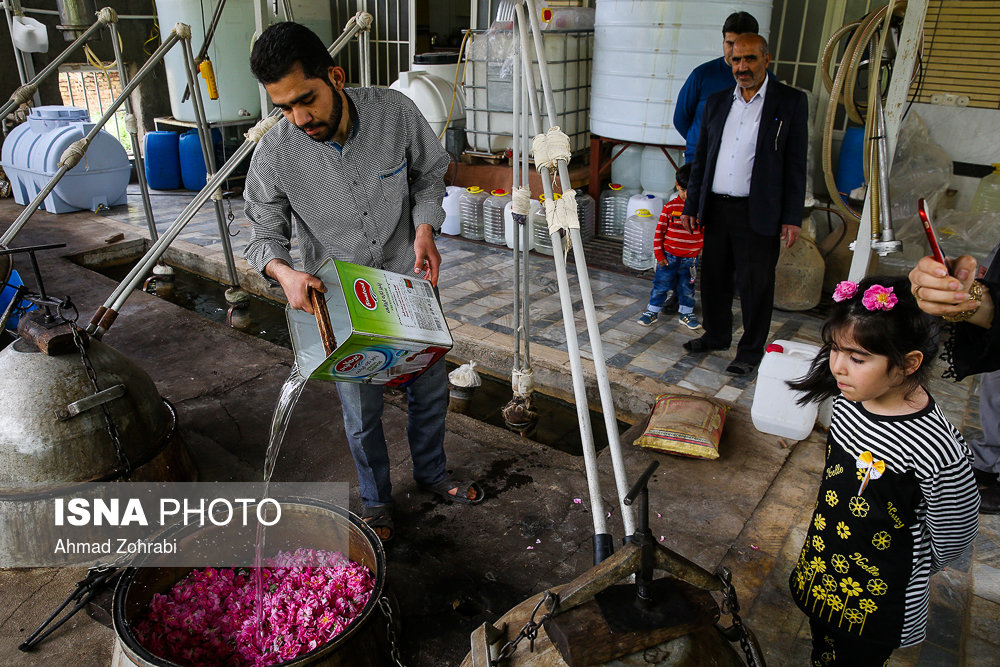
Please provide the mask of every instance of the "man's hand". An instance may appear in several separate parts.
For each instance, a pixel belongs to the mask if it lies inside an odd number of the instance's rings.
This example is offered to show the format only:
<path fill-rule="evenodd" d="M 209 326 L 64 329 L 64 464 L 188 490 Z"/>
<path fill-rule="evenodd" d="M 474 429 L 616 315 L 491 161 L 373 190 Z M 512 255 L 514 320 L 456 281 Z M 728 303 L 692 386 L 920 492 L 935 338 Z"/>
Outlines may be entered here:
<path fill-rule="evenodd" d="M 973 256 L 965 255 L 953 260 L 949 260 L 949 266 L 940 263 L 930 256 L 922 258 L 909 274 L 911 289 L 921 310 L 933 316 L 955 315 L 975 307 L 976 303 L 970 300 L 968 290 L 977 274 L 977 261 Z M 989 297 L 984 292 L 984 301 Z"/>
<path fill-rule="evenodd" d="M 685 230 L 689 233 L 697 231 L 700 227 L 695 216 L 693 216 L 682 214 L 680 217 L 681 224 Z"/>
<path fill-rule="evenodd" d="M 315 276 L 294 269 L 282 260 L 273 258 L 265 267 L 265 273 L 279 282 L 291 307 L 314 315 L 307 289 L 311 287 L 325 294 L 327 290 L 323 282 Z"/>
<path fill-rule="evenodd" d="M 782 225 L 781 238 L 785 243 L 785 247 L 789 248 L 796 242 L 799 237 L 801 232 L 801 227 L 794 225 Z"/>
<path fill-rule="evenodd" d="M 433 236 L 433 228 L 428 224 L 422 224 L 417 227 L 414 245 L 415 258 L 414 273 L 418 275 L 424 273 L 422 277 L 430 281 L 433 286 L 437 284 L 441 262 L 441 257 L 436 247 Z"/>

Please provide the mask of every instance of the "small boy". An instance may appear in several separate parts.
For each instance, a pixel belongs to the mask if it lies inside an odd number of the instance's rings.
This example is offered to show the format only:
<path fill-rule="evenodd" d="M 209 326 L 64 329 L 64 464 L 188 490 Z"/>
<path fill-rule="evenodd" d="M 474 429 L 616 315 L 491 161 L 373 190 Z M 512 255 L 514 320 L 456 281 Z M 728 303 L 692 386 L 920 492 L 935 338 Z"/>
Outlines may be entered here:
<path fill-rule="evenodd" d="M 678 296 L 679 322 L 691 329 L 698 329 L 701 325 L 694 313 L 694 290 L 697 274 L 698 256 L 703 246 L 703 231 L 699 229 L 693 232 L 686 231 L 681 224 L 680 217 L 683 210 L 691 168 L 689 162 L 677 169 L 675 177 L 678 196 L 664 205 L 656 228 L 653 245 L 657 266 L 647 308 L 638 321 L 640 325 L 649 327 L 656 322 L 669 293 L 675 289 Z"/>

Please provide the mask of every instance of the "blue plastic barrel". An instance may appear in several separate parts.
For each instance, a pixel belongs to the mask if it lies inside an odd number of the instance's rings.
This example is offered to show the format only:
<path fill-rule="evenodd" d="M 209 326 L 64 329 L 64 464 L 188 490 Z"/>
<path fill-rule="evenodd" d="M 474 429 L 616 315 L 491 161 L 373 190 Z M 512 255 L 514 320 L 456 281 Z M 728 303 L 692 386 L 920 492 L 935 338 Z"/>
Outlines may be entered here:
<path fill-rule="evenodd" d="M 21 278 L 16 270 L 12 270 L 11 275 L 7 283 L 0 292 L 0 317 L 14 297 L 16 288 L 23 285 Z M 19 315 L 12 315 L 7 324 L 7 329 L 12 331 L 16 330 L 19 322 Z M 20 306 L 25 308 L 29 311 L 34 310 L 38 307 L 26 300 L 22 300 Z M 3 285 L 2 279 L 0 279 L 0 285 Z"/>
<path fill-rule="evenodd" d="M 181 185 L 181 175 L 178 134 L 171 131 L 153 131 L 145 134 L 145 172 L 148 185 L 151 189 L 166 190 L 180 189 Z"/>
<path fill-rule="evenodd" d="M 180 162 L 180 169 L 183 185 L 186 190 L 199 191 L 205 186 L 207 179 L 207 172 L 199 137 L 198 130 L 192 129 L 182 134 L 179 140 Z M 221 143 L 221 134 L 217 128 L 212 130 L 213 144 Z"/>
<path fill-rule="evenodd" d="M 849 127 L 845 133 L 841 146 L 837 168 L 835 174 L 835 183 L 839 192 L 845 201 L 850 192 L 864 184 L 863 161 L 864 127 Z"/>

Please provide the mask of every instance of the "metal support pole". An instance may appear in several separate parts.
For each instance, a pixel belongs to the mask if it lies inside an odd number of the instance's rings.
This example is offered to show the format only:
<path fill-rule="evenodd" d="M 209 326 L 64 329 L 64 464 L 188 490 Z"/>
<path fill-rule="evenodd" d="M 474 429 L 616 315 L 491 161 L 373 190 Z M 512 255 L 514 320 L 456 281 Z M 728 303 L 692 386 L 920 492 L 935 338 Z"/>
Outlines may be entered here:
<path fill-rule="evenodd" d="M 599 322 L 597 318 L 580 229 L 569 229 L 587 325 L 604 418 L 625 531 L 626 535 L 634 533 L 634 518 L 631 509 L 623 502 L 629 490 L 622 456 L 617 423 L 617 416 L 607 371 L 600 332 Z M 544 46 L 538 18 L 536 14 L 534 0 L 526 0 L 548 117 L 550 126 L 556 126 L 555 105 L 548 73 Z M 566 160 L 561 158 L 557 164 L 561 184 L 564 189 L 572 187 Z M 561 243 L 557 246 L 558 236 L 553 233 L 553 248 L 561 247 Z M 524 11 L 518 6 L 519 13 Z"/>
<path fill-rule="evenodd" d="M 113 323 L 128 297 L 140 286 L 145 277 L 170 245 L 204 204 L 245 158 L 252 153 L 256 145 L 255 140 L 248 138 L 221 168 L 209 180 L 204 187 L 182 211 L 168 229 L 152 245 L 96 312 L 87 328 L 87 332 L 99 339 L 103 336 Z M 327 50 L 334 56 L 347 45 L 350 39 L 360 31 L 370 25 L 370 15 L 360 13 L 349 21 L 343 32 Z M 274 108 L 268 118 L 280 116 L 280 110 Z"/>
<path fill-rule="evenodd" d="M 12 47 L 14 51 L 14 56 L 20 82 L 22 86 L 28 82 L 28 78 L 24 66 L 23 55 L 19 48 L 14 44 L 12 39 Z M 9 31 L 9 34 L 13 35 L 13 16 L 10 7 L 10 3 L 5 1 L 4 6 L 7 23 Z M 0 118 L 3 118 L 7 112 L 0 114 Z"/>
<path fill-rule="evenodd" d="M 512 126 L 512 192 L 516 192 L 521 185 L 521 155 L 520 144 L 521 136 L 520 132 L 521 94 L 520 59 L 517 53 L 518 45 L 516 39 L 513 44 L 515 51 L 513 62 L 512 83 L 512 107 L 513 111 Z M 521 310 L 522 296 L 520 286 L 520 265 L 521 261 L 519 239 L 521 226 L 512 215 L 513 257 L 513 300 L 514 304 L 513 321 L 513 370 L 516 374 L 522 370 L 521 361 Z M 523 298 L 527 298 L 526 293 Z"/>
<path fill-rule="evenodd" d="M 145 217 L 151 240 L 155 241 L 158 235 L 155 223 L 144 167 L 144 162 L 139 140 L 137 124 L 134 115 L 130 97 L 127 97 L 124 102 L 126 113 L 126 128 L 131 139 L 137 179 L 139 184 Z M 120 82 L 123 87 L 128 84 L 128 77 L 119 42 L 116 22 L 108 25 L 116 61 Z"/>
<path fill-rule="evenodd" d="M 189 40 L 185 40 L 183 46 L 183 52 L 189 88 L 192 93 L 192 101 L 198 127 L 199 136 L 207 172 L 214 175 L 216 168 L 214 153 L 214 145 L 211 134 L 211 129 L 206 118 L 193 52 Z M 240 285 L 222 202 L 215 190 L 212 195 L 223 252 L 230 281 L 230 286 L 238 289 Z"/>
<path fill-rule="evenodd" d="M 123 86 L 123 91 L 114 101 L 86 136 L 73 145 L 83 145 L 85 151 L 93 139 L 138 85 L 164 57 L 167 52 L 180 39 L 173 30 L 168 37 L 147 61 L 128 84 Z M 76 165 L 72 163 L 64 163 L 55 173 L 46 185 L 26 207 L 18 217 L 0 238 L 0 246 L 7 246 L 20 229 L 39 207 L 62 177 Z"/>
<path fill-rule="evenodd" d="M 39 73 L 28 81 L 12 95 L 9 101 L 0 108 L 0 118 L 4 117 L 12 110 L 21 104 L 20 97 L 21 93 L 25 88 L 30 87 L 33 93 L 38 84 L 46 78 L 62 64 L 66 61 L 70 54 L 90 38 L 90 37 L 105 24 L 99 20 L 84 32 Z"/>
<path fill-rule="evenodd" d="M 576 406 L 587 478 L 595 536 L 606 536 L 607 532 L 594 445 L 585 385 L 565 260 L 561 250 L 562 244 L 560 234 L 552 235 L 556 271 Z M 529 45 L 523 5 L 519 2 L 516 6 L 516 26 L 520 34 L 522 66 L 527 87 L 534 134 L 541 133 L 541 119 L 536 97 L 533 93 L 535 88 L 529 53 Z M 547 201 L 554 201 L 551 177 L 548 167 L 539 167 L 544 192 Z"/>

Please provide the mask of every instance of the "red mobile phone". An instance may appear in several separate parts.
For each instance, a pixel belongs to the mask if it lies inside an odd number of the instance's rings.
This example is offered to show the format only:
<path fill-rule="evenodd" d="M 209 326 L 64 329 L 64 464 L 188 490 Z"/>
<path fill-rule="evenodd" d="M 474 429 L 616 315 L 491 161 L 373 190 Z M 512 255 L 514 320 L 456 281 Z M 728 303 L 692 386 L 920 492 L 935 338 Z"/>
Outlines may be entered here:
<path fill-rule="evenodd" d="M 931 219 L 928 206 L 924 198 L 918 199 L 918 212 L 922 222 L 931 250 L 936 261 L 945 264 L 945 256 L 938 241 Z"/>

